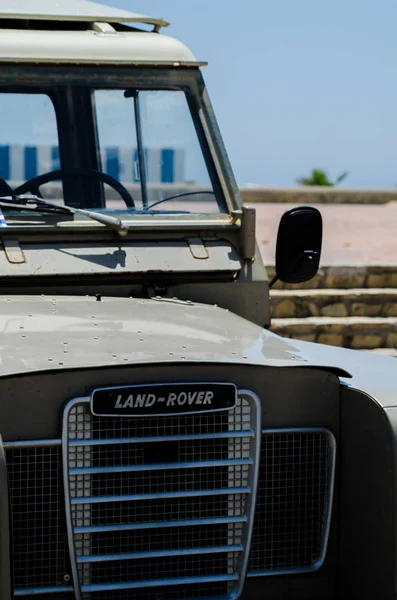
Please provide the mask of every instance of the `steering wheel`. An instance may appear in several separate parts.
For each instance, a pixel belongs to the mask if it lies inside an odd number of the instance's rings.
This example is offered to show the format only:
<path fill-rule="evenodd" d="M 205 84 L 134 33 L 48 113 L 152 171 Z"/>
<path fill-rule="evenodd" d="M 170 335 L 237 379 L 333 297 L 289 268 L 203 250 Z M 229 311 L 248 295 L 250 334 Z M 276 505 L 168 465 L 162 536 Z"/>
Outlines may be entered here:
<path fill-rule="evenodd" d="M 13 190 L 13 195 L 21 195 L 30 192 L 40 198 L 42 198 L 39 188 L 46 183 L 69 177 L 75 177 L 84 176 L 92 177 L 107 184 L 117 192 L 124 201 L 127 207 L 134 208 L 135 204 L 131 195 L 125 187 L 121 183 L 111 176 L 105 173 L 93 169 L 79 168 L 75 168 L 73 169 L 61 169 L 39 175 L 25 182 Z"/>

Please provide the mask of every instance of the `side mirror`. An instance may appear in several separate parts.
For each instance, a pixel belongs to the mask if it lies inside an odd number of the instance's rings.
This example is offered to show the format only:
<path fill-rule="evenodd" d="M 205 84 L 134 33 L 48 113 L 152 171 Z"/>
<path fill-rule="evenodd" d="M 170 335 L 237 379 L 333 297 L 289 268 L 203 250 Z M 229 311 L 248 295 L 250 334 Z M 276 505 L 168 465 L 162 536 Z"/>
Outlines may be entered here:
<path fill-rule="evenodd" d="M 288 283 L 299 283 L 310 280 L 318 271 L 321 253 L 322 239 L 322 218 L 320 212 L 312 207 L 297 207 L 286 212 L 281 219 L 278 232 L 276 250 L 276 274 L 270 285 L 271 286 L 278 280 Z"/>

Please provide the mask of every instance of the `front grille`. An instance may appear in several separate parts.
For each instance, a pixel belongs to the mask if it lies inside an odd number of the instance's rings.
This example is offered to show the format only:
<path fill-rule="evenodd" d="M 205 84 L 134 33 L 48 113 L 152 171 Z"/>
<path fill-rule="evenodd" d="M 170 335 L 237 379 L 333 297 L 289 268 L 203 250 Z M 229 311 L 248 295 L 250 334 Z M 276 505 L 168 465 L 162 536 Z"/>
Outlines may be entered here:
<path fill-rule="evenodd" d="M 248 545 L 252 523 L 252 496 L 255 480 L 256 450 L 260 424 L 258 402 L 254 396 L 244 395 L 233 410 L 165 417 L 126 418 L 92 416 L 88 400 L 74 400 L 67 406 L 65 414 L 65 446 L 64 465 L 70 505 L 69 519 L 77 566 L 76 583 L 81 589 L 82 597 L 92 600 L 124 600 L 131 597 L 148 600 L 225 596 L 237 593 L 242 584 L 248 556 Z"/>
<path fill-rule="evenodd" d="M 37 447 L 17 447 L 6 450 L 9 481 L 12 519 L 14 578 L 14 586 L 17 592 L 27 594 L 36 589 L 68 589 L 71 579 L 71 572 L 67 546 L 66 527 L 63 507 L 64 503 L 61 481 L 61 446 Z"/>
<path fill-rule="evenodd" d="M 53 594 L 72 591 L 73 575 L 83 590 L 83 600 L 177 600 L 223 596 L 238 590 L 244 567 L 242 558 L 247 557 L 249 507 L 252 469 L 255 461 L 253 449 L 256 418 L 250 396 L 244 396 L 236 411 L 188 416 L 136 419 L 91 417 L 87 403 L 76 402 L 68 407 L 69 427 L 69 450 L 67 456 L 67 486 L 70 492 L 69 532 L 65 512 L 65 492 L 62 481 L 62 454 L 60 441 L 7 442 L 5 446 L 9 476 L 13 539 L 15 596 L 29 597 L 41 593 Z M 248 565 L 250 576 L 311 571 L 320 566 L 325 555 L 331 507 L 336 444 L 331 433 L 323 429 L 279 430 L 262 431 L 256 511 Z M 69 558 L 67 532 L 76 550 L 77 573 L 73 573 Z M 99 498 L 109 497 L 109 502 L 98 502 Z M 179 461 L 178 468 L 170 466 Z"/>
<path fill-rule="evenodd" d="M 262 434 L 259 477 L 257 496 L 255 522 L 251 546 L 249 565 L 249 575 L 264 575 L 311 571 L 320 567 L 324 559 L 326 550 L 331 511 L 335 462 L 335 441 L 333 436 L 327 429 L 313 429 L 299 430 L 264 430 Z"/>

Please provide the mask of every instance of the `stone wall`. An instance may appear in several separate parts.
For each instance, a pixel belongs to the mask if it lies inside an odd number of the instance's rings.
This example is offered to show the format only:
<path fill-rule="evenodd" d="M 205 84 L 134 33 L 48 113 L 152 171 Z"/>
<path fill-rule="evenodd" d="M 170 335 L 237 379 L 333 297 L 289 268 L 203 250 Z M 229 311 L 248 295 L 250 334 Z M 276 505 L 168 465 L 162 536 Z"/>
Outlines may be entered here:
<path fill-rule="evenodd" d="M 299 285 L 286 285 L 280 283 L 271 290 L 271 331 L 281 336 L 349 348 L 369 350 L 379 349 L 392 354 L 397 348 L 397 266 L 377 267 L 324 267 L 312 281 Z M 272 276 L 274 269 L 268 266 L 269 275 Z"/>
<path fill-rule="evenodd" d="M 287 294 L 283 291 L 273 291 L 271 295 L 272 317 L 279 318 L 337 317 L 397 317 L 397 290 L 385 288 L 375 288 L 367 290 L 358 289 L 342 290 L 311 290 L 309 295 L 306 290 L 297 290 Z"/>
<path fill-rule="evenodd" d="M 369 288 L 397 288 L 397 266 L 391 265 L 387 266 L 344 266 L 322 267 L 314 278 L 309 281 L 298 285 L 286 284 L 279 282 L 276 283 L 273 289 L 314 289 L 325 288 L 330 289 Z M 274 266 L 268 266 L 266 267 L 270 280 L 274 275 Z"/>
<path fill-rule="evenodd" d="M 333 187 L 299 186 L 293 188 L 261 187 L 242 187 L 240 190 L 244 203 L 288 203 L 304 205 L 307 204 L 322 204 L 326 203 L 335 204 L 383 204 L 397 201 L 397 190 L 389 189 L 384 190 L 348 189 Z"/>

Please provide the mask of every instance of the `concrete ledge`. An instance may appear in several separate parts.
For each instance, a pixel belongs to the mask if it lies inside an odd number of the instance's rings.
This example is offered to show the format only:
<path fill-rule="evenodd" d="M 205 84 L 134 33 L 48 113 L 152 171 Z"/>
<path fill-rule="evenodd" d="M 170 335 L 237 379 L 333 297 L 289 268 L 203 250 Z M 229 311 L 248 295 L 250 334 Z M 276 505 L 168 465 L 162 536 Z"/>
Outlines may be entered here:
<path fill-rule="evenodd" d="M 397 318 L 383 318 L 349 317 L 343 318 L 309 317 L 310 318 L 273 319 L 271 323 L 271 331 L 283 337 L 292 338 L 324 344 L 356 349 L 397 348 Z"/>
<path fill-rule="evenodd" d="M 371 353 L 380 355 L 387 356 L 397 357 L 397 351 L 396 349 L 386 348 L 380 348 L 378 349 L 369 350 L 370 353 L 371 351 Z M 364 350 L 364 351 L 368 351 L 368 350 Z"/>
<path fill-rule="evenodd" d="M 391 189 L 347 189 L 330 187 L 304 186 L 298 186 L 294 188 L 260 187 L 241 187 L 240 192 L 245 204 L 256 203 L 288 203 L 305 205 L 307 204 L 384 204 L 397 201 L 397 190 Z"/>

